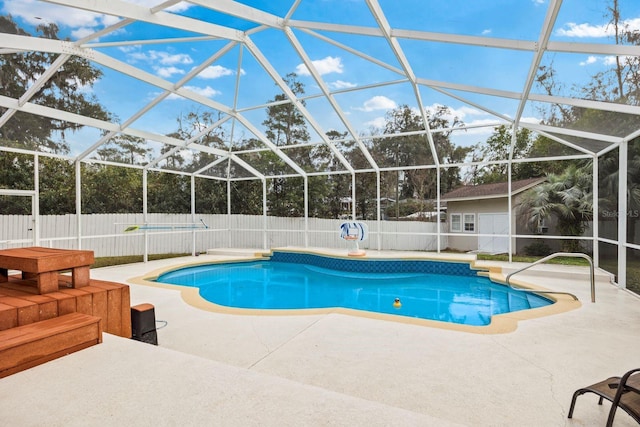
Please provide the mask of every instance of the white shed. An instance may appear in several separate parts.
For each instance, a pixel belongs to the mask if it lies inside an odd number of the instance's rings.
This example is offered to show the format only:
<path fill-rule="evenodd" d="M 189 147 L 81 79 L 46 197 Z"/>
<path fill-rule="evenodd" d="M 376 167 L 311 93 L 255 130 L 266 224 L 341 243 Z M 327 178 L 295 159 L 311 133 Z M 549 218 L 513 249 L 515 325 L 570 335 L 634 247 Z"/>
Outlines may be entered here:
<path fill-rule="evenodd" d="M 449 241 L 449 248 L 464 251 L 475 251 L 489 253 L 507 253 L 509 248 L 508 189 L 508 182 L 462 186 L 442 196 L 441 200 L 447 204 L 447 210 Z M 515 219 L 515 208 L 518 196 L 525 191 L 543 182 L 546 178 L 534 178 L 511 182 L 512 211 Z M 511 232 L 516 233 L 516 221 L 514 221 Z M 515 239 L 512 245 L 515 249 Z"/>

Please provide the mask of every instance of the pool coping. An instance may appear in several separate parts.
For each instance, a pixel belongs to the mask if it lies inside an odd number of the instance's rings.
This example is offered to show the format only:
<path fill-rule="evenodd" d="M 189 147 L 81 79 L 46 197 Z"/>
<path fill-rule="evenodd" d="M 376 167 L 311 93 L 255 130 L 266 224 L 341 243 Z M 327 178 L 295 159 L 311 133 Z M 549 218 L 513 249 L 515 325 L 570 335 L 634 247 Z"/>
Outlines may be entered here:
<path fill-rule="evenodd" d="M 199 289 L 194 287 L 159 283 L 154 281 L 162 274 L 177 269 L 201 265 L 237 262 L 248 262 L 267 259 L 273 251 L 302 253 L 361 261 L 374 260 L 417 260 L 468 263 L 471 269 L 478 270 L 478 275 L 490 278 L 495 283 L 506 285 L 506 276 L 503 272 L 503 267 L 482 260 L 482 266 L 478 266 L 476 256 L 468 254 L 444 254 L 431 253 L 407 255 L 395 257 L 368 254 L 354 258 L 336 251 L 318 249 L 284 248 L 274 248 L 266 251 L 258 251 L 251 255 L 236 257 L 232 259 L 198 261 L 175 264 L 151 271 L 142 276 L 130 278 L 131 283 L 150 287 L 179 290 L 182 298 L 189 305 L 202 310 L 221 314 L 259 316 L 294 316 L 340 314 L 441 329 L 480 334 L 501 334 L 515 331 L 520 321 L 550 316 L 574 310 L 582 306 L 581 302 L 566 294 L 544 294 L 545 298 L 552 300 L 553 304 L 546 306 L 496 315 L 492 316 L 490 324 L 483 326 L 468 325 L 389 314 L 379 313 L 338 307 L 330 308 L 298 309 L 251 309 L 222 306 L 206 300 L 199 293 Z M 509 280 L 513 286 L 540 291 L 551 290 L 525 280 Z"/>

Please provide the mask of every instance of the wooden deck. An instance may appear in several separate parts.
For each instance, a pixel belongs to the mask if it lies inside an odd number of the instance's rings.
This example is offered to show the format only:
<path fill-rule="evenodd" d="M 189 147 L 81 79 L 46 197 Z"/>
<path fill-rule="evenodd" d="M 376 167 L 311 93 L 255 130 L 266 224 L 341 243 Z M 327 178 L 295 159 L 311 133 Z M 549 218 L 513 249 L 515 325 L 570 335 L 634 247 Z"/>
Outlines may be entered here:
<path fill-rule="evenodd" d="M 102 342 L 102 320 L 94 316 L 78 313 L 71 313 L 65 315 L 0 331 L 0 379 L 7 376 Z"/>
<path fill-rule="evenodd" d="M 23 274 L 5 275 L 0 282 L 0 378 L 102 342 L 102 331 L 128 338 L 132 337 L 130 295 L 128 285 L 105 281 L 89 279 L 88 284 L 78 287 L 77 278 L 72 274 L 62 274 L 56 273 L 53 281 L 55 288 L 49 287 L 46 293 L 41 293 L 42 287 L 38 277 Z"/>
<path fill-rule="evenodd" d="M 29 247 L 0 250 L 0 282 L 7 282 L 9 269 L 21 271 L 22 279 L 36 279 L 38 293 L 43 294 L 57 291 L 58 285 L 57 275 L 63 271 L 70 271 L 73 288 L 88 286 L 90 278 L 90 267 L 94 260 L 94 255 L 92 251 L 84 250 L 73 250 L 38 247 Z"/>
<path fill-rule="evenodd" d="M 104 332 L 124 337 L 131 338 L 131 327 L 130 294 L 128 285 L 112 282 L 90 279 L 89 285 L 78 288 L 72 288 L 72 279 L 69 275 L 58 274 L 58 291 L 43 294 L 39 294 L 36 279 L 24 279 L 20 276 L 10 276 L 8 281 L 0 283 L 0 331 L 76 312 L 101 318 Z"/>

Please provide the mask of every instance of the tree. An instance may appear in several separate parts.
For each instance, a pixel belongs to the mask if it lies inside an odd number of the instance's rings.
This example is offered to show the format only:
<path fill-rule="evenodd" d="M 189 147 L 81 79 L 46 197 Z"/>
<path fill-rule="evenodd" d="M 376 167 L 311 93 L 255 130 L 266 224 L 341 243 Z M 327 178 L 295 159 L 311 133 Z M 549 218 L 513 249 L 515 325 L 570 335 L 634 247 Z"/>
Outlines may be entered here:
<path fill-rule="evenodd" d="M 525 192 L 516 206 L 516 210 L 530 230 L 534 230 L 547 219 L 553 218 L 557 221 L 556 225 L 559 233 L 564 236 L 582 236 L 593 216 L 592 191 L 592 178 L 588 167 L 578 168 L 575 164 L 571 164 L 561 175 L 552 174 L 547 177 L 547 181 Z M 562 242 L 562 250 L 570 252 L 581 252 L 580 240 L 567 240 Z"/>
<path fill-rule="evenodd" d="M 41 215 L 51 215 L 72 214 L 76 214 L 75 197 L 75 170 L 74 163 L 69 161 L 57 158 L 45 158 L 40 158 L 40 186 L 39 199 L 40 207 L 39 211 Z"/>
<path fill-rule="evenodd" d="M 600 72 L 593 76 L 590 83 L 581 90 L 588 99 L 598 99 L 604 101 L 628 103 L 634 105 L 640 105 L 640 56 L 624 56 L 616 55 L 613 68 Z M 611 0 L 607 8 L 609 19 L 608 27 L 613 28 L 613 35 L 616 45 L 640 45 L 640 31 L 632 27 L 630 23 L 621 21 L 621 12 L 618 0 Z"/>
<path fill-rule="evenodd" d="M 29 101 L 38 104 L 60 110 L 104 120 L 109 120 L 109 114 L 84 88 L 89 88 L 102 76 L 102 72 L 87 60 L 77 56 L 71 56 L 56 72 L 34 95 Z M 21 112 L 16 112 L 14 117 L 0 128 L 0 138 L 6 140 L 7 145 L 34 150 L 68 153 L 70 149 L 65 141 L 66 132 L 79 130 L 83 125 Z M 20 98 L 38 77 L 46 71 L 59 55 L 45 52 L 21 52 L 0 55 L 0 86 L 5 96 Z M 11 16 L 0 16 L 0 32 L 21 35 L 30 35 L 18 26 Z M 58 28 L 55 24 L 39 25 L 36 30 L 42 37 L 57 40 Z M 54 134 L 62 137 L 60 142 L 53 141 Z M 0 114 L 4 114 L 7 110 L 0 107 Z"/>
<path fill-rule="evenodd" d="M 361 218 L 365 220 L 370 219 L 374 219 L 377 217 L 376 190 L 376 173 L 366 172 L 364 173 L 358 173 L 355 175 L 356 195 L 355 206 L 356 204 L 356 217 Z"/>
<path fill-rule="evenodd" d="M 289 145 L 309 141 L 309 136 L 304 117 L 294 104 L 290 102 L 286 94 L 282 93 L 276 95 L 272 101 L 274 104 L 267 107 L 267 119 L 262 123 L 266 128 L 266 137 L 276 145 Z M 297 80 L 297 75 L 294 73 L 289 73 L 283 79 L 295 96 L 299 96 L 305 93 L 303 84 Z M 304 101 L 300 102 L 305 105 Z"/>
<path fill-rule="evenodd" d="M 0 151 L 0 187 L 5 188 L 19 190 L 32 190 L 34 187 L 34 165 L 33 156 L 25 154 L 6 152 Z M 5 215 L 16 214 L 31 214 L 31 199 L 27 197 L 2 197 L 0 200 L 0 212 Z"/>
<path fill-rule="evenodd" d="M 123 134 L 120 134 L 110 139 L 108 143 L 103 145 L 97 149 L 97 153 L 102 160 L 132 164 L 147 164 L 148 158 L 151 154 L 152 150 L 146 146 L 146 139 Z"/>
<path fill-rule="evenodd" d="M 388 137 L 379 139 L 374 148 L 377 160 L 384 166 L 395 168 L 394 198 L 397 206 L 400 199 L 414 197 L 416 185 L 419 178 L 419 172 L 412 170 L 402 171 L 400 167 L 420 163 L 426 164 L 433 163 L 433 159 L 428 143 L 422 135 L 413 134 Z M 426 130 L 422 116 L 405 104 L 387 112 L 385 119 L 384 134 L 392 135 Z M 399 219 L 399 208 L 397 208 L 395 217 Z"/>
<path fill-rule="evenodd" d="M 195 177 L 195 193 L 196 197 L 195 204 L 196 202 L 195 209 L 197 213 L 209 213 L 222 214 L 227 213 L 227 185 L 224 181 Z"/>
<path fill-rule="evenodd" d="M 121 213 L 142 212 L 143 204 L 142 198 L 143 194 L 142 187 L 142 172 L 137 169 L 98 164 L 84 164 L 82 168 L 82 213 L 88 214 L 109 213 Z"/>
<path fill-rule="evenodd" d="M 608 211 L 610 215 L 613 211 L 619 214 L 627 214 L 627 241 L 630 243 L 639 243 L 635 241 L 636 228 L 640 223 L 639 216 L 640 218 L 640 139 L 637 138 L 629 143 L 629 148 L 626 183 L 627 191 L 627 213 L 622 213 L 618 212 L 619 167 L 619 158 L 617 154 L 600 157 L 599 170 L 600 177 L 599 182 L 599 194 L 601 194 L 599 201 L 600 212 Z"/>
<path fill-rule="evenodd" d="M 389 216 L 395 215 L 396 208 L 400 210 L 400 217 L 405 217 L 411 214 L 417 213 L 432 212 L 436 210 L 433 201 L 426 201 L 422 199 L 417 200 L 409 199 L 399 203 L 395 203 L 386 208 L 386 215 Z M 417 221 L 437 221 L 437 217 L 432 217 L 428 214 L 421 214 L 414 219 Z"/>
<path fill-rule="evenodd" d="M 242 181 L 233 181 L 231 184 L 231 194 L 230 192 L 232 214 L 257 215 L 261 215 L 263 212 L 263 200 L 262 196 L 263 192 L 262 182 L 257 180 L 246 180 Z"/>
<path fill-rule="evenodd" d="M 622 56 L 616 55 L 613 67 L 597 73 L 591 77 L 590 82 L 583 86 L 575 85 L 568 89 L 556 81 L 556 73 L 552 62 L 547 65 L 540 65 L 536 79 L 536 84 L 546 93 L 550 95 L 558 95 L 567 90 L 573 91 L 573 97 L 585 99 L 634 105 L 640 105 L 640 56 Z M 615 112 L 610 112 L 557 104 L 551 104 L 547 110 L 543 111 L 545 123 L 584 130 L 600 130 L 605 122 L 611 120 L 610 129 L 618 129 L 622 123 L 632 122 L 632 130 L 636 130 L 636 117 Z M 614 40 L 617 45 L 629 45 L 636 46 L 640 45 L 640 32 L 627 23 L 620 21 L 621 12 L 618 0 L 611 0 L 607 10 L 609 14 L 609 21 L 608 26 L 612 27 Z"/>
<path fill-rule="evenodd" d="M 263 189 L 262 182 L 257 180 L 240 180 L 231 182 L 231 191 L 230 193 L 232 213 L 252 215 L 261 215 L 263 212 Z M 238 141 L 237 148 L 240 151 L 249 151 L 239 156 L 258 171 L 266 175 L 274 173 L 274 171 L 291 172 L 290 167 L 277 155 L 270 150 L 265 150 L 265 144 L 260 140 L 253 138 Z M 235 162 L 229 162 L 224 164 L 229 167 L 231 176 L 241 176 L 241 173 L 248 173 Z M 275 172 L 276 175 L 281 172 Z"/>
<path fill-rule="evenodd" d="M 373 173 L 355 173 L 355 177 L 356 199 L 351 201 L 355 206 L 356 217 L 364 219 L 372 219 L 377 218 L 375 209 L 376 185 L 376 175 Z M 350 165 L 356 170 L 363 169 L 370 169 L 371 165 L 364 155 L 360 147 L 353 142 L 343 145 L 346 151 L 345 156 Z M 343 175 L 342 188 L 347 189 L 340 197 L 351 197 L 352 191 L 352 183 L 350 175 Z M 360 135 L 362 145 L 368 149 L 375 156 L 375 145 L 372 139 L 364 135 Z M 376 130 L 372 129 L 370 134 L 374 134 Z M 353 213 L 349 210 L 348 215 Z M 336 203 L 340 203 L 339 199 Z"/>
<path fill-rule="evenodd" d="M 191 213 L 191 188 L 190 177 L 168 173 L 156 172 L 148 172 L 148 194 L 147 198 L 148 202 L 148 211 L 151 213 Z"/>
<path fill-rule="evenodd" d="M 192 111 L 183 116 L 178 117 L 178 130 L 173 134 L 169 135 L 185 141 L 189 141 L 197 137 L 196 143 L 204 146 L 226 150 L 228 148 L 225 144 L 226 135 L 224 129 L 218 126 L 213 129 L 213 125 L 220 119 L 221 112 L 201 111 Z M 186 165 L 186 168 L 194 171 L 203 169 L 218 159 L 218 156 L 206 152 L 196 151 L 193 156 L 190 163 Z M 174 167 L 178 167 L 186 159 L 181 159 L 174 155 L 168 159 L 168 163 L 172 163 Z M 175 148 L 173 147 L 165 147 L 162 152 Z"/>
<path fill-rule="evenodd" d="M 267 119 L 262 123 L 266 128 L 266 135 L 276 146 L 286 146 L 308 142 L 310 137 L 306 127 L 306 122 L 302 114 L 292 102 L 283 102 L 288 100 L 287 95 L 278 93 L 272 101 L 273 105 L 267 107 Z M 277 216 L 303 216 L 305 211 L 304 204 L 303 178 L 277 176 L 267 173 L 275 177 L 269 180 L 268 210 L 270 215 Z M 309 151 L 301 148 L 286 149 L 285 154 L 304 170 L 312 165 L 312 160 L 309 155 Z M 284 80 L 295 96 L 304 95 L 304 85 L 298 81 L 295 73 L 286 74 Z M 316 198 L 324 192 L 317 189 L 309 187 L 309 193 L 316 193 Z M 281 162 L 267 163 L 267 171 L 270 171 Z M 263 155 L 266 160 L 272 158 L 275 154 Z"/>
<path fill-rule="evenodd" d="M 513 130 L 511 126 L 501 125 L 494 128 L 492 135 L 488 137 L 486 141 L 473 147 L 473 155 L 474 161 L 481 161 L 485 162 L 510 160 L 511 149 L 513 134 Z M 484 184 L 502 182 L 506 181 L 508 174 L 508 163 L 499 163 L 484 166 L 480 169 L 474 167 L 472 173 L 472 184 Z M 512 159 L 526 158 L 533 145 L 532 136 L 531 131 L 525 128 L 519 128 L 516 132 L 516 140 L 514 145 Z M 512 163 L 512 179 L 516 180 L 529 178 L 539 176 L 539 172 L 531 170 L 528 163 Z"/>
<path fill-rule="evenodd" d="M 453 129 L 464 124 L 457 116 L 450 120 L 448 118 L 451 114 L 449 107 L 440 105 L 429 116 L 429 129 L 440 131 L 432 133 L 436 152 L 441 164 L 462 163 L 473 148 L 470 147 L 460 147 L 455 145 L 450 138 Z M 460 172 L 458 168 L 446 168 L 441 171 L 441 183 L 440 187 L 441 193 L 445 193 L 459 186 L 462 182 Z M 437 184 L 435 174 L 433 180 L 428 187 L 430 191 L 423 197 L 435 200 Z"/>
<path fill-rule="evenodd" d="M 102 71 L 83 58 L 72 55 L 34 94 L 28 101 L 56 109 L 108 121 L 111 116 L 88 90 L 102 75 Z M 70 148 L 65 140 L 66 134 L 80 129 L 82 125 L 28 113 L 16 112 L 0 129 L 2 145 L 40 151 L 67 154 Z M 60 214 L 75 213 L 74 166 L 65 160 L 40 158 L 40 214 Z M 55 61 L 59 55 L 45 52 L 20 52 L 0 55 L 0 85 L 4 96 L 20 98 Z M 100 168 L 85 168 L 89 178 L 83 181 L 83 188 L 95 189 L 83 198 L 83 205 L 91 212 L 120 212 L 123 204 L 129 201 L 130 187 L 122 185 L 129 180 L 111 180 L 117 175 L 127 175 L 126 171 L 120 174 L 108 174 L 109 178 L 102 181 L 107 176 L 99 174 L 105 171 Z M 0 181 L 5 188 L 22 189 L 33 189 L 33 157 L 19 154 L 3 153 L 0 157 L 1 168 Z M 24 29 L 20 28 L 11 16 L 0 16 L 0 32 L 19 35 L 29 35 Z M 37 26 L 36 33 L 43 38 L 58 40 L 58 28 L 54 23 Z M 0 107 L 0 115 L 8 111 Z M 4 214 L 10 210 L 3 209 Z"/>
<path fill-rule="evenodd" d="M 401 170 L 402 166 L 435 164 L 434 156 L 427 137 L 423 134 L 413 132 L 426 130 L 422 116 L 405 104 L 387 113 L 384 134 L 401 134 L 401 135 L 380 139 L 374 148 L 375 157 L 385 166 L 397 168 L 395 175 L 395 197 L 396 201 L 406 198 L 431 199 L 436 198 L 437 176 L 435 170 L 425 169 L 411 169 Z M 438 159 L 442 164 L 462 161 L 470 149 L 455 146 L 450 139 L 451 129 L 463 123 L 457 118 L 449 122 L 450 110 L 445 106 L 439 106 L 428 115 L 429 129 L 441 131 L 431 133 Z M 443 191 L 447 191 L 461 183 L 459 172 L 456 168 L 448 168 L 442 171 L 441 187 Z M 400 217 L 399 204 L 396 202 L 396 218 Z"/>
<path fill-rule="evenodd" d="M 351 197 L 351 174 L 334 174 L 327 177 L 329 187 L 327 190 L 327 203 L 325 204 L 328 216 L 332 218 L 338 218 L 344 213 L 342 207 L 342 198 Z M 326 133 L 327 136 L 345 156 L 354 149 L 355 141 L 343 142 L 338 142 L 346 139 L 348 132 L 341 133 L 335 130 L 331 130 Z M 327 164 L 327 170 L 332 171 L 337 171 L 342 169 L 342 165 L 337 160 L 333 159 Z M 351 212 L 346 213 L 351 215 Z"/>
<path fill-rule="evenodd" d="M 569 89 L 573 92 L 573 97 L 585 99 L 632 105 L 640 105 L 640 58 L 635 56 L 616 56 L 614 66 L 592 76 L 589 83 L 581 87 L 575 86 Z M 627 135 L 637 129 L 637 119 L 635 115 L 556 104 L 552 104 L 544 112 L 544 123 L 572 129 L 622 135 Z M 618 212 L 617 185 L 620 179 L 617 157 L 605 156 L 600 163 L 599 179 L 601 187 L 599 204 L 601 208 Z M 613 28 L 613 35 L 616 44 L 640 46 L 640 32 L 620 20 L 621 13 L 618 0 L 611 0 L 607 9 L 610 19 L 608 25 Z M 628 161 L 627 194 L 628 206 L 640 206 L 640 191 L 638 187 L 639 174 L 636 144 L 629 143 Z M 536 83 L 549 95 L 562 95 L 566 88 L 556 81 L 553 63 L 539 67 Z M 599 142 L 574 137 L 573 142 L 596 151 L 602 148 Z M 539 138 L 533 148 L 540 150 L 548 144 L 548 140 Z M 635 233 L 636 221 L 628 221 L 628 233 Z M 586 206 L 590 201 L 584 200 L 582 204 Z M 573 169 L 580 169 L 574 162 Z M 608 128 L 603 132 L 603 125 Z M 529 216 L 536 215 L 533 211 Z"/>

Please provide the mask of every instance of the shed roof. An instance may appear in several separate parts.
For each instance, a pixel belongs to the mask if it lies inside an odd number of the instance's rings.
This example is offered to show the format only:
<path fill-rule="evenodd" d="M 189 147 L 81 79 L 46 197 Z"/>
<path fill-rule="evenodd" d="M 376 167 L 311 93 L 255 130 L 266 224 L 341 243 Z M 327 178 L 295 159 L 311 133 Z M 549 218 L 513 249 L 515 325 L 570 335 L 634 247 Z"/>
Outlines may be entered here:
<path fill-rule="evenodd" d="M 443 195 L 440 200 L 447 201 L 453 201 L 475 199 L 500 198 L 508 196 L 508 182 L 495 183 L 478 185 L 467 185 L 459 187 L 452 191 Z M 513 181 L 511 182 L 512 195 L 520 193 L 528 189 L 533 187 L 546 180 L 546 178 L 531 178 L 523 180 Z"/>

